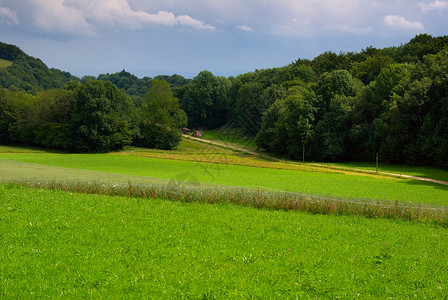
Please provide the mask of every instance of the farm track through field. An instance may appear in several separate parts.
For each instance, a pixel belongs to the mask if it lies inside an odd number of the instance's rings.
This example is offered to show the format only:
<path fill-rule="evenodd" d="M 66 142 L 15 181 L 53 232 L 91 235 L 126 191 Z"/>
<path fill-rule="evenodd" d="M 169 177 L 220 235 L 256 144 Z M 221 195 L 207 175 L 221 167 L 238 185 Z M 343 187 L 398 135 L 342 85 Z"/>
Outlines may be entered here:
<path fill-rule="evenodd" d="M 335 169 L 349 171 L 362 172 L 366 172 L 372 174 L 379 174 L 403 178 L 429 182 L 438 184 L 448 186 L 448 181 L 445 181 L 428 178 L 416 176 L 380 171 L 378 172 L 370 170 L 354 168 L 347 167 L 343 167 L 328 165 L 309 163 L 309 165 L 325 168 Z M 200 138 L 190 136 L 184 134 L 183 137 L 194 140 L 206 143 L 213 145 L 227 148 L 247 153 L 253 155 L 261 157 L 267 159 L 280 162 L 284 160 L 261 153 L 253 151 L 238 147 L 232 146 L 217 142 Z"/>
<path fill-rule="evenodd" d="M 243 152 L 257 156 L 267 159 L 275 161 L 281 161 L 283 160 L 261 153 L 242 148 L 224 144 L 200 138 L 194 137 L 187 135 L 184 134 L 183 137 L 194 140 L 206 143 L 213 145 L 227 148 Z"/>

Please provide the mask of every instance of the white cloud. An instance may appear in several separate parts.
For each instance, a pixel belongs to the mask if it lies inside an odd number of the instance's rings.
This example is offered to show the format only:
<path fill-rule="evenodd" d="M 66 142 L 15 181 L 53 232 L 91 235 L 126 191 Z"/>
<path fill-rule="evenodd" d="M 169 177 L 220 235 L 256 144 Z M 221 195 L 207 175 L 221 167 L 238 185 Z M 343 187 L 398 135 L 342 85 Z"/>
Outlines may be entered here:
<path fill-rule="evenodd" d="M 183 16 L 179 16 L 176 18 L 178 22 L 182 25 L 192 27 L 196 29 L 216 31 L 216 27 L 205 23 L 201 21 L 190 17 L 191 16 L 185 15 L 181 15 Z"/>
<path fill-rule="evenodd" d="M 404 17 L 395 15 L 387 15 L 384 19 L 384 23 L 389 26 L 403 29 L 414 30 L 424 31 L 424 25 L 420 22 L 413 22 L 407 21 Z"/>
<path fill-rule="evenodd" d="M 18 25 L 19 23 L 19 21 L 17 17 L 16 11 L 13 10 L 7 7 L 0 7 L 0 23 L 2 20 L 3 19 L 7 24 L 12 25 Z"/>
<path fill-rule="evenodd" d="M 245 30 L 236 26 L 245 26 L 254 29 L 258 32 L 284 36 L 298 36 L 309 35 L 321 29 L 326 24 L 344 24 L 349 20 L 352 27 L 364 28 L 369 26 L 367 15 L 372 12 L 370 1 L 353 0 L 275 0 L 191 0 L 129 0 L 130 4 L 146 11 L 156 11 L 160 9 L 180 11 L 186 14 L 197 16 L 201 19 L 213 20 L 221 27 Z M 371 15 L 369 19 L 375 19 Z M 386 15 L 382 12 L 381 16 Z M 292 22 L 295 18 L 296 22 Z"/>
<path fill-rule="evenodd" d="M 423 13 L 426 13 L 433 10 L 446 9 L 448 8 L 448 2 L 436 0 L 434 3 L 430 3 L 418 2 L 417 5 L 420 8 Z"/>
<path fill-rule="evenodd" d="M 173 26 L 178 25 L 192 27 L 196 29 L 211 30 L 216 30 L 216 27 L 206 24 L 202 21 L 193 18 L 187 15 L 175 16 L 174 13 L 162 10 L 157 13 L 153 14 L 140 10 L 132 9 L 128 1 L 129 0 L 67 0 L 66 2 L 76 7 L 83 12 L 92 23 L 113 26 L 119 25 L 133 29 L 139 29 L 149 25 Z"/>
<path fill-rule="evenodd" d="M 216 27 L 199 20 L 186 15 L 177 16 L 171 12 L 162 10 L 155 13 L 149 13 L 145 11 L 133 9 L 127 0 L 47 0 L 43 1 L 37 0 L 29 0 L 35 5 L 34 19 L 37 25 L 46 30 L 56 32 L 66 32 L 74 34 L 93 35 L 97 32 L 100 26 L 111 27 L 120 27 L 130 29 L 141 29 L 147 26 L 153 25 L 168 26 L 185 26 L 200 30 L 206 30 L 215 31 Z"/>
<path fill-rule="evenodd" d="M 235 27 L 235 28 L 239 30 L 248 32 L 252 32 L 254 31 L 253 28 L 250 27 L 246 25 L 239 25 Z"/>
<path fill-rule="evenodd" d="M 18 4 L 8 6 L 16 10 L 23 26 L 29 20 L 34 20 L 37 27 L 53 32 L 68 32 L 74 34 L 92 35 L 112 28 L 118 31 L 129 30 L 143 30 L 147 28 L 174 27 L 184 27 L 204 31 L 217 31 L 221 28 L 228 32 L 236 31 L 261 33 L 291 38 L 321 36 L 340 33 L 358 35 L 377 34 L 383 25 L 416 30 L 435 28 L 432 24 L 438 22 L 437 29 L 442 27 L 441 14 L 435 14 L 434 20 L 424 20 L 425 27 L 422 20 L 414 18 L 419 16 L 423 18 L 422 12 L 444 9 L 448 4 L 448 0 L 376 0 L 372 1 L 356 0 L 279 0 L 273 1 L 261 0 L 122 0 L 7 0 Z M 17 7 L 21 6 L 30 15 L 26 15 Z M 0 22 L 5 19 L 0 16 Z"/>
<path fill-rule="evenodd" d="M 49 0 L 43 1 L 35 0 L 31 0 L 35 7 L 34 16 L 34 20 L 37 26 L 48 31 L 55 31 L 74 34 L 77 35 L 94 35 L 94 29 L 92 25 L 88 23 L 81 11 L 73 7 L 64 5 L 64 0 Z"/>

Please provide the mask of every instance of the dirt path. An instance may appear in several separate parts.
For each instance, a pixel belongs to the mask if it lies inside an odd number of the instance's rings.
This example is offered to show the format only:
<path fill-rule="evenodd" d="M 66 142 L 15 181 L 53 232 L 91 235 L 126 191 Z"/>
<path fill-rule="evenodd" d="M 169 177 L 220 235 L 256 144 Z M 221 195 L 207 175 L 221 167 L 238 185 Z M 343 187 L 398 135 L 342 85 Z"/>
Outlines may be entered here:
<path fill-rule="evenodd" d="M 365 172 L 375 174 L 380 174 L 393 176 L 403 178 L 412 179 L 434 183 L 446 186 L 448 186 L 448 182 L 446 181 L 439 180 L 409 175 L 385 172 L 378 172 L 369 170 L 335 166 L 310 163 L 310 165 L 321 167 L 351 171 Z M 271 160 L 278 161 L 283 161 L 283 160 L 264 154 L 242 148 L 231 146 L 225 144 L 191 136 L 187 135 L 182 136 L 189 139 L 195 140 L 222 147 L 228 148 L 261 157 Z"/>
<path fill-rule="evenodd" d="M 347 167 L 343 167 L 328 165 L 317 164 L 311 163 L 311 165 L 313 165 L 321 167 L 328 167 L 333 169 L 348 170 L 361 172 L 365 172 L 373 174 L 380 174 L 403 178 L 412 179 L 423 181 L 430 182 L 443 185 L 448 186 L 448 182 L 446 181 L 439 180 L 410 175 L 400 174 L 396 173 L 384 172 L 380 171 L 378 172 L 371 170 L 353 168 Z"/>
<path fill-rule="evenodd" d="M 281 161 L 281 159 L 275 158 L 271 156 L 267 155 L 257 152 L 246 149 L 228 145 L 221 143 L 215 142 L 210 140 L 206 140 L 201 138 L 194 137 L 187 135 L 183 135 L 183 137 L 190 139 L 199 141 L 213 145 L 214 145 L 231 149 L 243 152 L 257 156 L 276 161 Z"/>

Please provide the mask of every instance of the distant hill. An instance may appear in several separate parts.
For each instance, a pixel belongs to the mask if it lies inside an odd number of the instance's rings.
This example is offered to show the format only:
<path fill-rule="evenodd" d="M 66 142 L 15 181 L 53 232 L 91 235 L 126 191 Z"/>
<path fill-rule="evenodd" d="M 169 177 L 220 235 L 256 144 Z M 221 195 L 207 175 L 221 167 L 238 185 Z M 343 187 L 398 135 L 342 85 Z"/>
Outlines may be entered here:
<path fill-rule="evenodd" d="M 95 79 L 109 81 L 115 84 L 119 88 L 125 90 L 129 95 L 142 96 L 148 92 L 150 86 L 153 79 L 149 77 L 144 77 L 140 79 L 136 76 L 124 70 L 111 74 L 101 74 Z M 154 79 L 157 79 L 167 81 L 172 89 L 176 88 L 181 87 L 188 84 L 191 80 L 185 78 L 179 75 L 175 74 L 173 75 L 160 75 L 155 77 Z M 84 80 L 87 78 L 83 78 L 83 82 Z"/>
<path fill-rule="evenodd" d="M 17 46 L 0 42 L 0 88 L 6 88 L 13 91 L 25 91 L 33 93 L 48 89 L 61 88 L 72 80 L 84 82 L 88 80 L 95 79 L 107 81 L 114 83 L 118 87 L 126 91 L 129 95 L 142 96 L 148 91 L 153 78 L 148 77 L 140 78 L 124 70 L 111 74 L 101 74 L 97 77 L 91 76 L 85 76 L 81 79 L 72 75 L 68 72 L 62 71 L 58 69 L 48 68 L 40 59 L 30 56 L 25 53 Z M 176 74 L 172 75 L 160 75 L 154 78 L 167 81 L 172 88 L 177 88 L 188 84 L 190 80 Z"/>
<path fill-rule="evenodd" d="M 26 54 L 17 46 L 0 42 L 0 87 L 6 88 L 12 90 L 22 90 L 33 93 L 43 90 L 62 87 L 71 80 L 80 80 L 76 77 L 71 75 L 69 72 L 65 72 L 57 69 L 50 69 L 39 59 L 30 56 Z"/>

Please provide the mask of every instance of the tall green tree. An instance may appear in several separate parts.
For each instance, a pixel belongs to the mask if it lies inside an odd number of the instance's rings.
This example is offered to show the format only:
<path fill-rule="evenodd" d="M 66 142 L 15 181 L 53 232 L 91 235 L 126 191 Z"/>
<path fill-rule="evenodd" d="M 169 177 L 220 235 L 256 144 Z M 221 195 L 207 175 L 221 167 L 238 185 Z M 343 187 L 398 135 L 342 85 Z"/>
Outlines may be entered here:
<path fill-rule="evenodd" d="M 132 132 L 130 126 L 130 111 L 132 108 L 132 103 L 127 94 L 120 90 L 113 84 L 109 82 L 95 80 L 91 80 L 80 86 L 75 91 L 75 97 L 76 101 L 74 106 L 71 123 L 72 129 L 74 133 L 73 148 L 77 151 L 94 151 L 105 152 L 120 149 L 125 146 L 131 144 L 132 138 Z"/>
<path fill-rule="evenodd" d="M 297 159 L 301 157 L 303 147 L 306 146 L 312 137 L 313 131 L 314 111 L 311 98 L 315 97 L 314 93 L 302 88 L 293 88 L 288 91 L 288 96 L 284 99 L 277 100 L 263 115 L 262 126 L 255 139 L 258 146 L 267 150 L 286 157 Z"/>
<path fill-rule="evenodd" d="M 28 115 L 36 114 L 36 119 L 34 131 L 34 143 L 41 146 L 52 148 L 67 149 L 71 148 L 74 133 L 72 131 L 70 124 L 71 117 L 73 112 L 74 105 L 76 100 L 73 91 L 67 90 L 49 90 L 39 93 L 35 98 L 35 112 Z M 28 122 L 32 124 L 34 122 Z"/>
<path fill-rule="evenodd" d="M 180 143 L 181 137 L 181 128 L 187 124 L 187 117 L 185 113 L 180 107 L 179 100 L 173 96 L 169 83 L 163 80 L 154 79 L 148 92 L 144 98 L 142 104 L 137 113 L 137 131 L 135 135 L 133 144 L 140 147 L 164 149 L 172 149 Z"/>
<path fill-rule="evenodd" d="M 201 71 L 185 88 L 184 92 L 182 93 L 181 106 L 188 116 L 188 125 L 192 127 L 202 127 L 204 126 L 211 129 L 224 125 L 227 119 L 228 93 L 230 86 L 228 79 L 216 77 L 209 71 Z"/>
<path fill-rule="evenodd" d="M 20 129 L 20 125 L 25 119 L 33 101 L 33 96 L 24 92 L 14 92 L 0 88 L 0 144 L 21 143 L 30 143 L 32 140 L 32 134 L 25 133 Z"/>

